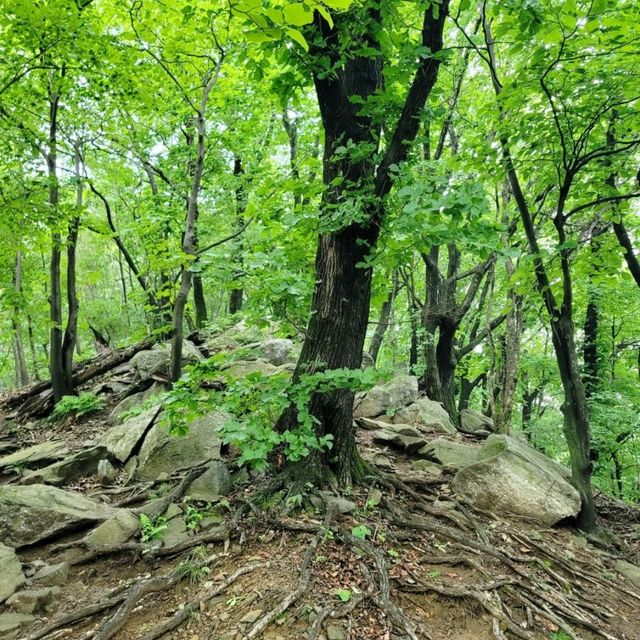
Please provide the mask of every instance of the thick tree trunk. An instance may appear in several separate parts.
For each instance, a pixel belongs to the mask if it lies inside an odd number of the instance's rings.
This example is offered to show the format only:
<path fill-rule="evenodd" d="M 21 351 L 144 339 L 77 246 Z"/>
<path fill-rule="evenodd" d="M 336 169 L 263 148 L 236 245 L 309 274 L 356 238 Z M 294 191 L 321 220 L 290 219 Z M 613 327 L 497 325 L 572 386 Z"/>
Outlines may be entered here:
<path fill-rule="evenodd" d="M 193 292 L 195 311 L 196 314 L 195 325 L 198 329 L 203 328 L 206 324 L 208 319 L 207 314 L 206 300 L 204 294 L 203 282 L 200 274 L 193 274 Z"/>
<path fill-rule="evenodd" d="M 457 358 L 454 346 L 454 340 L 457 327 L 456 323 L 450 323 L 445 320 L 440 325 L 440 330 L 438 342 L 436 349 L 437 370 L 439 374 L 441 389 L 441 398 L 433 398 L 443 403 L 444 407 L 451 417 L 452 421 L 457 422 L 458 418 L 457 409 L 455 401 L 455 375 L 457 364 Z"/>

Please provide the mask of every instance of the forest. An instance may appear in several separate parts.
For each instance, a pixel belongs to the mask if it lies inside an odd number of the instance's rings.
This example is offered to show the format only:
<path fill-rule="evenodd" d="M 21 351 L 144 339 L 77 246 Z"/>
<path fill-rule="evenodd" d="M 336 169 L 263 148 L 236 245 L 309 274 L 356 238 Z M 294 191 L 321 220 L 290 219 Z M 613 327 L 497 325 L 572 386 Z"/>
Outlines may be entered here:
<path fill-rule="evenodd" d="M 177 0 L 0 0 L 0 571 L 14 587 L 0 588 L 0 638 L 290 638 L 633 639 L 640 591 L 640 6 L 630 0 Z M 97 597 L 66 590 L 76 579 L 86 580 Z M 128 571 L 146 576 L 123 590 L 114 587 Z M 251 600 L 245 581 L 252 577 L 268 591 Z M 166 613 L 154 616 L 152 598 L 164 599 Z M 176 584 L 189 583 L 186 605 Z"/>

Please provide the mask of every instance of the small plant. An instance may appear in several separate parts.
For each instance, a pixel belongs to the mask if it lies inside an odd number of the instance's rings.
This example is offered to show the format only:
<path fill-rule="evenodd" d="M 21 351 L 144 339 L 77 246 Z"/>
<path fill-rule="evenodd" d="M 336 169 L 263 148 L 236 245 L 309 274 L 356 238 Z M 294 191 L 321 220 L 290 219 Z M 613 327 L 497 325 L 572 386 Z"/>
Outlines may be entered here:
<path fill-rule="evenodd" d="M 51 421 L 59 421 L 73 415 L 77 418 L 102 410 L 105 406 L 104 399 L 89 393 L 82 393 L 78 396 L 64 396 L 55 406 L 50 418 Z"/>
<path fill-rule="evenodd" d="M 392 549 L 388 549 L 387 552 L 388 555 L 393 558 L 398 558 L 400 554 L 396 550 Z"/>
<path fill-rule="evenodd" d="M 571 637 L 565 632 L 561 630 L 557 631 L 555 631 L 550 633 L 549 638 L 549 640 L 571 640 Z"/>
<path fill-rule="evenodd" d="M 185 522 L 187 529 L 193 531 L 197 529 L 206 516 L 206 512 L 201 510 L 194 506 L 189 506 L 185 514 Z"/>
<path fill-rule="evenodd" d="M 154 540 L 162 539 L 167 529 L 166 518 L 160 516 L 153 519 L 149 518 L 146 514 L 140 514 L 141 542 L 145 543 Z"/>
<path fill-rule="evenodd" d="M 342 602 L 346 603 L 350 601 L 352 597 L 352 593 L 350 589 L 344 588 L 343 589 L 339 589 L 334 592 L 334 596 L 335 594 Z"/>
<path fill-rule="evenodd" d="M 185 561 L 180 564 L 177 570 L 179 575 L 188 579 L 192 583 L 198 583 L 203 581 L 210 573 L 210 568 L 203 563 L 207 556 L 207 550 L 203 547 L 196 547 Z"/>
<path fill-rule="evenodd" d="M 371 530 L 367 526 L 363 525 L 359 525 L 352 528 L 351 533 L 354 537 L 359 539 L 364 540 L 372 535 Z"/>

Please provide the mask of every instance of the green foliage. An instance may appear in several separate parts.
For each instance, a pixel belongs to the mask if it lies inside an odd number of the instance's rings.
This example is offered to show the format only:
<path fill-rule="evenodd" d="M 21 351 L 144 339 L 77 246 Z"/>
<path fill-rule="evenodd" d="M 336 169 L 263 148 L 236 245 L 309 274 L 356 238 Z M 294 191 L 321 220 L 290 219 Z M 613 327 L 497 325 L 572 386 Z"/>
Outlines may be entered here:
<path fill-rule="evenodd" d="M 372 531 L 365 525 L 358 525 L 353 527 L 351 531 L 351 535 L 359 539 L 364 540 L 372 535 Z"/>
<path fill-rule="evenodd" d="M 153 519 L 149 518 L 146 514 L 140 514 L 141 542 L 146 543 L 155 540 L 162 540 L 167 529 L 166 518 L 162 516 L 159 516 Z"/>
<path fill-rule="evenodd" d="M 334 595 L 336 595 L 344 604 L 350 601 L 352 597 L 352 591 L 347 588 L 342 588 L 334 591 Z"/>
<path fill-rule="evenodd" d="M 288 374 L 266 375 L 258 371 L 239 377 L 235 374 L 227 356 L 217 355 L 205 362 L 193 365 L 166 396 L 164 417 L 173 435 L 185 434 L 194 418 L 214 408 L 229 414 L 233 417 L 221 425 L 220 433 L 224 441 L 238 446 L 241 451 L 240 464 L 247 464 L 257 469 L 264 469 L 272 452 L 279 448 L 288 460 L 298 461 L 308 456 L 312 450 L 326 450 L 331 448 L 332 439 L 330 435 L 318 436 L 314 429 L 317 420 L 310 412 L 310 401 L 315 394 L 326 394 L 345 389 L 356 391 L 371 388 L 381 377 L 374 369 L 355 370 L 341 369 L 320 371 L 312 374 L 302 374 L 298 382 L 292 384 Z M 291 406 L 296 407 L 297 427 L 278 434 L 274 429 L 276 419 Z M 202 382 L 215 380 L 224 387 L 222 391 L 206 392 L 201 389 Z M 236 353 L 235 358 L 242 358 L 242 353 Z"/>
<path fill-rule="evenodd" d="M 73 415 L 77 418 L 100 411 L 105 407 L 105 403 L 104 399 L 93 394 L 86 392 L 76 396 L 64 396 L 56 405 L 50 417 L 51 421 L 59 421 Z"/>

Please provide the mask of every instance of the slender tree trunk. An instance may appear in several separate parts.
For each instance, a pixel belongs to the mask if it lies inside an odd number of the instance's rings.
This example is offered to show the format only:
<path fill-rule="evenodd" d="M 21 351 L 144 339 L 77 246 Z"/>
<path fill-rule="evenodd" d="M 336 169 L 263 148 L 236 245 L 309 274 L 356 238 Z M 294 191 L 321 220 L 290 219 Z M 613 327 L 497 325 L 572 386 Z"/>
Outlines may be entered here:
<path fill-rule="evenodd" d="M 28 333 L 31 356 L 32 366 L 33 372 L 33 376 L 36 381 L 40 380 L 38 361 L 33 331 L 32 320 L 30 314 L 27 317 Z"/>
<path fill-rule="evenodd" d="M 240 282 L 243 270 L 243 249 L 244 251 L 242 236 L 239 236 L 234 249 L 234 267 L 232 277 L 233 285 L 229 293 L 228 310 L 231 315 L 235 314 L 241 311 L 243 304 L 243 300 L 244 292 Z M 235 204 L 236 210 L 235 214 L 236 220 L 235 224 L 238 229 L 244 225 L 244 214 L 246 210 L 246 196 L 245 173 L 241 156 L 235 156 L 233 174 L 236 181 L 235 198 Z"/>
<path fill-rule="evenodd" d="M 383 303 L 380 312 L 379 319 L 370 342 L 368 352 L 375 364 L 386 332 L 390 324 L 391 313 L 399 285 L 398 278 L 398 274 L 394 272 L 393 279 L 393 283 L 392 288 L 388 295 L 387 299 Z"/>
<path fill-rule="evenodd" d="M 26 362 L 22 332 L 19 315 L 20 313 L 20 300 L 22 293 L 22 250 L 18 249 L 16 256 L 14 279 L 15 305 L 14 304 L 12 323 L 14 334 L 14 348 L 15 360 L 16 382 L 18 386 L 26 386 L 29 382 L 29 377 Z"/>
<path fill-rule="evenodd" d="M 442 402 L 445 408 L 451 417 L 452 421 L 457 422 L 458 418 L 457 409 L 455 401 L 455 375 L 457 364 L 457 358 L 454 346 L 454 341 L 457 325 L 445 319 L 440 325 L 439 337 L 436 349 L 437 370 L 439 374 L 441 389 L 441 398 L 432 398 Z"/>

